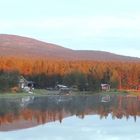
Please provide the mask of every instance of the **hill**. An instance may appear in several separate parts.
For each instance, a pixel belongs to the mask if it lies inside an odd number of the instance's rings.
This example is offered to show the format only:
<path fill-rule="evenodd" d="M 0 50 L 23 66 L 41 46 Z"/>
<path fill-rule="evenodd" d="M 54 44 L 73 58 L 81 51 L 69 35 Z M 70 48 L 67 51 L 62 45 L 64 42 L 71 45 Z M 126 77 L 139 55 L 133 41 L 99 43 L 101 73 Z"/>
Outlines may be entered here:
<path fill-rule="evenodd" d="M 74 50 L 62 47 L 62 46 L 57 45 L 50 43 L 48 43 L 34 39 L 15 35 L 0 34 L 0 56 L 16 56 L 30 57 L 49 58 L 57 59 L 74 60 L 89 60 L 108 61 L 140 61 L 140 58 L 125 56 L 115 54 L 107 52 L 101 51 L 93 51 L 87 50 L 89 51 L 83 50 Z"/>

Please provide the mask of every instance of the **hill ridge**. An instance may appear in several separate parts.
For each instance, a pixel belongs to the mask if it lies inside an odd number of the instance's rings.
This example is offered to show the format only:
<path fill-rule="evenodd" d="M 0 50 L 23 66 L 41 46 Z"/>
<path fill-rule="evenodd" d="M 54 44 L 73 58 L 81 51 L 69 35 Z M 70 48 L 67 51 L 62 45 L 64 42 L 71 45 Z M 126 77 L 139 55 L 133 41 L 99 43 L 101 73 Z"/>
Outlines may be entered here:
<path fill-rule="evenodd" d="M 108 52 L 103 51 L 83 50 L 74 50 L 63 47 L 62 46 L 51 43 L 49 43 L 28 37 L 24 37 L 17 35 L 4 34 L 0 34 L 0 56 L 12 56 L 17 57 L 21 56 L 26 57 L 30 57 L 49 58 L 57 59 L 74 60 L 85 60 L 104 61 L 140 61 L 140 58 L 127 56 L 120 55 Z"/>

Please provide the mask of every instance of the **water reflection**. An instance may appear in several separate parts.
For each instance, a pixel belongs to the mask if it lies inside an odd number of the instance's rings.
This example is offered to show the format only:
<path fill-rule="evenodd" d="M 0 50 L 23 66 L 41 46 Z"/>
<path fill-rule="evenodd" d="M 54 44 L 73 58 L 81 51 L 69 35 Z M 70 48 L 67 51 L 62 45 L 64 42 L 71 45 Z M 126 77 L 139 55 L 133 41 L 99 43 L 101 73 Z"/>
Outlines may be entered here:
<path fill-rule="evenodd" d="M 97 95 L 93 95 L 95 96 L 59 96 L 39 97 L 35 97 L 31 96 L 23 98 L 13 99 L 0 99 L 0 131 L 7 131 L 19 129 L 27 128 L 54 121 L 59 120 L 61 123 L 63 119 L 64 118 L 75 115 L 83 119 L 85 115 L 97 115 L 101 118 L 100 119 L 109 117 L 110 116 L 114 119 L 119 119 L 124 118 L 128 119 L 133 117 L 136 122 L 136 118 L 140 115 L 140 97 L 121 96 L 113 95 L 109 97 L 105 96 Z"/>

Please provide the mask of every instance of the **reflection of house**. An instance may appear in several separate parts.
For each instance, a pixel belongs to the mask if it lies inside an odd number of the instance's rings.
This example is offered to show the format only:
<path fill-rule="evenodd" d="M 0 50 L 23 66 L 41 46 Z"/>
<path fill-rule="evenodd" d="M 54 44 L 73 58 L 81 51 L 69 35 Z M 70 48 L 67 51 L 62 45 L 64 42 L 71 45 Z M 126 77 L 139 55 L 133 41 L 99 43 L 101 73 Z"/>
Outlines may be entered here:
<path fill-rule="evenodd" d="M 102 91 L 110 91 L 110 85 L 108 84 L 101 84 L 101 87 Z"/>
<path fill-rule="evenodd" d="M 34 96 L 27 96 L 22 98 L 21 97 L 21 102 L 20 103 L 21 107 L 25 107 L 26 106 L 30 103 L 32 103 L 34 100 Z"/>
<path fill-rule="evenodd" d="M 30 81 L 27 81 L 22 75 L 19 80 L 19 87 L 20 89 L 25 91 L 28 92 L 32 92 L 32 91 L 34 88 L 34 82 Z"/>
<path fill-rule="evenodd" d="M 110 102 L 110 96 L 108 95 L 103 96 L 101 98 L 101 102 Z"/>

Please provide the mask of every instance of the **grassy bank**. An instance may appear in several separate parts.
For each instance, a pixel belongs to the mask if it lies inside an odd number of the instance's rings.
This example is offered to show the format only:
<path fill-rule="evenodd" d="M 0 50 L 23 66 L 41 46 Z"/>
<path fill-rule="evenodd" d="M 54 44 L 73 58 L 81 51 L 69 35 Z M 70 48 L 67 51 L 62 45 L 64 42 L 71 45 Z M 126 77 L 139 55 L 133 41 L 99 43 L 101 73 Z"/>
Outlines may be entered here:
<path fill-rule="evenodd" d="M 38 97 L 43 96 L 57 96 L 61 95 L 59 93 L 59 91 L 53 91 L 42 89 L 35 89 L 33 94 L 31 94 L 23 92 L 16 93 L 6 92 L 5 93 L 1 92 L 0 93 L 0 98 L 17 98 L 29 96 L 34 96 Z M 96 91 L 98 92 L 88 91 L 74 91 L 69 94 L 72 95 L 76 95 L 74 96 L 82 95 L 80 96 L 85 95 L 90 95 L 88 96 L 92 95 L 99 94 L 101 95 L 102 94 L 111 95 L 115 94 L 116 95 L 128 95 L 139 96 L 140 94 L 140 90 L 139 92 L 127 91 L 112 91 L 114 90 L 107 92 Z"/>
<path fill-rule="evenodd" d="M 17 97 L 21 98 L 19 97 L 33 96 L 41 96 L 48 95 L 50 94 L 46 91 L 48 90 L 39 89 L 35 90 L 32 94 L 25 92 L 19 92 L 15 93 L 9 92 L 0 92 L 0 98 L 19 98 Z"/>

